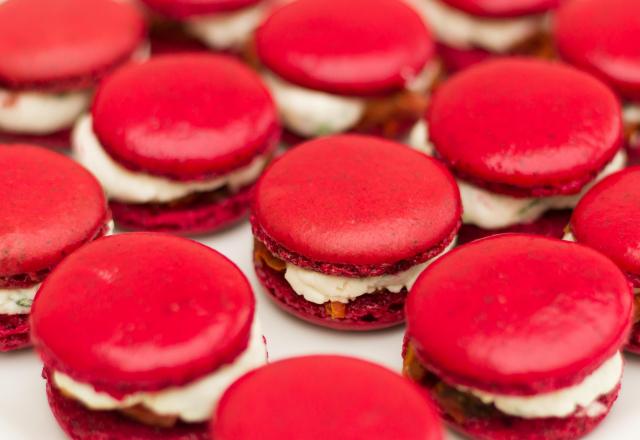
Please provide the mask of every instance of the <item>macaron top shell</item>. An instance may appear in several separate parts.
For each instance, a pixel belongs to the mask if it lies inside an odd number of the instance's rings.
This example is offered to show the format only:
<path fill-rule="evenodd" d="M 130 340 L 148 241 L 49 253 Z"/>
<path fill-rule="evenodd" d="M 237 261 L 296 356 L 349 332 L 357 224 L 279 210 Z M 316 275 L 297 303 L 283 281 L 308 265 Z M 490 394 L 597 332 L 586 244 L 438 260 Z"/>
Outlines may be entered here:
<path fill-rule="evenodd" d="M 476 16 L 494 18 L 509 18 L 544 13 L 558 6 L 561 0 L 440 0 L 450 6 Z"/>
<path fill-rule="evenodd" d="M 105 149 L 114 159 L 127 168 L 179 180 L 197 180 L 215 177 L 247 164 L 257 155 L 275 148 L 280 132 L 275 105 L 267 89 L 256 74 L 238 61 L 229 57 L 196 53 L 160 56 L 143 63 L 133 63 L 119 70 L 105 80 L 98 89 L 92 109 L 94 131 Z"/>
<path fill-rule="evenodd" d="M 163 15 L 176 19 L 186 19 L 191 17 L 233 11 L 254 5 L 259 3 L 263 0 L 141 0 L 151 9 Z"/>
<path fill-rule="evenodd" d="M 256 49 L 261 62 L 269 69 L 286 80 L 305 87 L 337 94 L 354 95 L 373 95 L 401 89 L 418 74 L 433 57 L 435 52 L 433 39 L 420 17 L 408 6 L 396 0 L 300 0 L 282 6 L 266 19 L 256 34 Z"/>
<path fill-rule="evenodd" d="M 222 255 L 205 246 L 186 239 L 161 234 L 143 233 L 129 233 L 104 238 L 87 245 L 63 261 L 45 281 L 34 302 L 31 317 L 33 340 L 47 368 L 63 373 L 117 397 L 139 391 L 152 391 L 185 384 L 213 372 L 222 365 L 230 362 L 246 348 L 254 312 L 254 298 L 248 281 L 238 268 Z"/>
<path fill-rule="evenodd" d="M 635 166 L 624 170 L 608 177 L 596 185 L 581 199 L 572 216 L 571 223 L 571 229 L 577 241 L 595 249 L 611 258 L 618 266 L 631 275 L 640 276 L 640 229 L 637 222 L 640 217 L 640 167 Z"/>
<path fill-rule="evenodd" d="M 111 0 L 7 0 L 0 3 L 0 87 L 13 88 L 69 88 L 90 86 L 107 70 L 128 59 L 143 41 L 145 30 L 143 17 L 134 6 L 126 2 Z"/>
<path fill-rule="evenodd" d="M 109 218 L 105 196 L 98 181 L 83 168 L 71 160 L 59 154 L 36 147 L 24 145 L 0 145 L 0 224 L 0 277 L 36 272 L 50 268 L 58 263 L 67 255 L 99 234 Z"/>
<path fill-rule="evenodd" d="M 412 383 L 387 369 L 365 361 L 340 356 L 309 356 L 279 361 L 249 373 L 230 387 L 221 400 L 212 429 L 212 437 L 218 440 L 279 440 L 284 439 L 315 440 L 324 438 L 338 440 L 378 439 L 383 440 L 442 440 L 443 432 L 441 423 L 428 400 Z"/>
<path fill-rule="evenodd" d="M 419 278 L 409 295 L 406 308 L 409 337 L 423 363 L 450 383 L 502 394 L 529 395 L 552 391 L 579 383 L 624 345 L 630 327 L 633 297 L 625 276 L 610 259 L 586 246 L 559 240 L 519 234 L 504 234 L 466 244 L 449 253 L 428 267 Z"/>
<path fill-rule="evenodd" d="M 253 207 L 253 221 L 269 238 L 288 250 L 317 262 L 363 266 L 390 264 L 427 252 L 452 238 L 460 222 L 461 206 L 459 192 L 452 177 L 443 166 L 433 159 L 399 144 L 367 136 L 346 135 L 318 139 L 299 146 L 284 155 L 268 168 L 256 186 Z"/>
<path fill-rule="evenodd" d="M 465 70 L 441 86 L 435 94 L 427 115 L 430 137 L 438 153 L 460 177 L 498 192 L 526 196 L 540 196 L 577 193 L 585 184 L 592 180 L 617 152 L 622 143 L 622 125 L 620 105 L 615 95 L 603 84 L 594 78 L 573 68 L 550 62 L 520 58 L 509 58 L 484 63 Z"/>
<path fill-rule="evenodd" d="M 554 20 L 555 26 L 555 42 L 561 56 L 573 64 L 600 76 L 615 88 L 626 98 L 632 100 L 640 101 L 640 46 L 637 42 L 640 38 L 640 2 L 633 0 L 571 0 L 565 2 L 558 10 Z"/>

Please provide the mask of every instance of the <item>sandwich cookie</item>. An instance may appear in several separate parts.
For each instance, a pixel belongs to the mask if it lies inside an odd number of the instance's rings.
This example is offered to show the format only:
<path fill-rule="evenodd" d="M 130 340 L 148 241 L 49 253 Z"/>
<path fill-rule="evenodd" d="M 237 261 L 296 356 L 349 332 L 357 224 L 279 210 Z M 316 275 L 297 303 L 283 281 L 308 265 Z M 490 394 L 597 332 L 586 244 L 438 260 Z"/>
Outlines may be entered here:
<path fill-rule="evenodd" d="M 636 163 L 640 161 L 640 48 L 637 43 L 640 38 L 640 3 L 634 0 L 570 0 L 563 3 L 556 16 L 554 32 L 557 49 L 563 59 L 602 78 L 619 93 L 624 101 L 624 117 L 627 141 L 632 153 L 632 160 Z"/>
<path fill-rule="evenodd" d="M 628 280 L 610 259 L 588 247 L 560 240 L 521 234 L 506 234 L 487 238 L 460 247 L 433 264 L 417 280 L 407 300 L 407 329 L 404 358 L 404 374 L 431 393 L 443 417 L 456 429 L 478 440 L 570 440 L 580 438 L 598 425 L 608 413 L 618 394 L 623 366 L 620 350 L 627 339 L 631 321 L 633 298 Z"/>
<path fill-rule="evenodd" d="M 239 62 L 229 57 L 207 54 L 177 54 L 155 57 L 147 62 L 130 64 L 107 78 L 98 89 L 90 114 L 80 119 L 73 133 L 73 152 L 76 159 L 90 170 L 101 182 L 109 198 L 115 221 L 126 228 L 171 232 L 192 233 L 217 230 L 241 219 L 248 211 L 250 190 L 276 148 L 280 132 L 275 106 L 267 89 L 256 74 Z"/>
<path fill-rule="evenodd" d="M 438 44 L 438 51 L 447 70 L 453 73 L 494 57 L 514 55 L 533 56 L 549 58 L 554 54 L 548 25 L 550 12 L 559 4 L 558 0 L 408 0 L 424 18 L 434 31 Z"/>
<path fill-rule="evenodd" d="M 0 0 L 0 142 L 33 142 L 47 146 L 68 147 L 70 130 L 76 120 L 89 105 L 93 88 L 102 77 L 117 66 L 132 59 L 145 56 L 145 25 L 142 15 L 130 3 L 114 0 Z"/>
<path fill-rule="evenodd" d="M 416 12 L 402 2 L 395 0 L 296 0 L 276 9 L 257 30 L 255 41 L 255 61 L 273 93 L 291 141 L 352 131 L 394 138 L 402 136 L 423 113 L 426 106 L 427 94 L 440 74 L 439 64 L 435 59 L 434 43 L 430 33 Z"/>
<path fill-rule="evenodd" d="M 29 316 L 32 302 L 40 285 L 54 267 L 69 254 L 89 242 L 110 232 L 112 227 L 105 197 L 100 185 L 88 172 L 68 158 L 53 152 L 27 145 L 0 145 L 0 224 L 0 351 L 7 351 L 30 346 L 29 327 Z"/>
<path fill-rule="evenodd" d="M 242 52 L 249 41 L 255 30 L 272 6 L 275 0 L 141 0 L 144 4 L 161 18 L 158 24 L 162 26 L 167 26 L 167 22 L 177 24 L 176 35 L 183 33 L 194 37 L 213 49 L 230 52 Z"/>
<path fill-rule="evenodd" d="M 236 266 L 219 253 L 198 243 L 183 238 L 151 233 L 129 233 L 101 239 L 73 254 L 58 266 L 43 285 L 35 299 L 31 319 L 34 343 L 43 361 L 49 404 L 59 424 L 72 439 L 200 440 L 209 439 L 207 422 L 224 390 L 239 377 L 266 362 L 265 341 L 254 319 L 254 298 L 249 282 Z"/>
<path fill-rule="evenodd" d="M 426 124 L 414 128 L 413 146 L 442 159 L 456 175 L 460 189 L 464 210 L 460 241 L 465 242 L 487 235 L 503 232 L 525 232 L 561 238 L 572 209 L 585 191 L 597 181 L 625 166 L 626 155 L 622 148 L 622 122 L 620 106 L 616 96 L 603 84 L 596 79 L 575 69 L 546 61 L 517 58 L 505 58 L 487 62 L 463 71 L 442 85 L 434 95 L 426 117 Z"/>
<path fill-rule="evenodd" d="M 218 407 L 212 428 L 212 438 L 219 440 L 279 440 L 283 439 L 314 440 L 324 439 L 341 440 L 371 439 L 384 440 L 443 440 L 443 432 L 441 423 L 428 399 L 412 384 L 393 372 L 374 364 L 352 358 L 336 356 L 308 356 L 279 361 L 251 372 L 232 385 L 223 396 Z"/>
<path fill-rule="evenodd" d="M 640 232 L 638 225 L 640 210 L 640 166 L 626 169 L 608 177 L 591 189 L 579 202 L 573 214 L 565 239 L 579 242 L 595 249 L 612 259 L 620 267 L 634 287 L 636 310 L 631 338 L 626 350 L 640 354 Z"/>
<path fill-rule="evenodd" d="M 453 178 L 440 163 L 402 145 L 372 137 L 353 135 L 342 135 L 310 141 L 285 154 L 270 167 L 256 185 L 251 218 L 255 240 L 254 262 L 258 278 L 276 303 L 291 314 L 315 324 L 338 329 L 367 330 L 393 326 L 404 320 L 403 308 L 407 291 L 424 268 L 454 245 L 461 214 L 460 196 Z"/>

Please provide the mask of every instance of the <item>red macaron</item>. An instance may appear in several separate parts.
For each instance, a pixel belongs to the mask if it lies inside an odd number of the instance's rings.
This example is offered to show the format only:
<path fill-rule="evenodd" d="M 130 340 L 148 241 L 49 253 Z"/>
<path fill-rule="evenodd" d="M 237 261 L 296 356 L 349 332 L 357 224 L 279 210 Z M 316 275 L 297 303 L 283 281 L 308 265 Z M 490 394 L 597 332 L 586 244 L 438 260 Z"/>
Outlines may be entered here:
<path fill-rule="evenodd" d="M 99 183 L 84 169 L 64 156 L 35 147 L 24 145 L 0 145 L 0 198 L 3 202 L 0 207 L 0 251 L 0 352 L 21 348 L 29 345 L 29 313 L 31 302 L 39 285 L 58 264 L 70 253 L 107 232 L 110 218 L 105 198 Z"/>
<path fill-rule="evenodd" d="M 434 42 L 430 33 L 416 12 L 402 2 L 391 0 L 380 0 L 373 2 L 365 0 L 300 0 L 285 4 L 274 10 L 257 30 L 255 38 L 255 50 L 258 63 L 265 74 L 271 76 L 275 96 L 288 129 L 303 138 L 315 137 L 321 134 L 337 134 L 348 130 L 397 137 L 416 121 L 426 106 L 426 93 L 437 77 Z M 323 121 L 321 115 L 314 115 L 317 127 L 301 127 L 297 119 L 307 119 L 313 108 L 302 109 L 296 105 L 296 98 L 285 93 L 288 88 L 314 96 L 311 106 L 323 98 L 338 105 L 345 100 L 359 104 L 359 113 L 349 124 L 332 127 L 333 123 Z M 425 76 L 418 86 L 416 81 Z"/>
<path fill-rule="evenodd" d="M 640 167 L 632 167 L 608 177 L 594 187 L 583 197 L 573 213 L 570 225 L 571 239 L 597 250 L 610 258 L 624 271 L 634 287 L 635 292 L 640 285 L 640 235 L 637 225 L 637 220 L 640 213 Z M 627 349 L 636 353 L 640 352 L 640 327 L 636 322 Z"/>
<path fill-rule="evenodd" d="M 444 437 L 441 423 L 428 399 L 408 381 L 383 367 L 358 359 L 336 356 L 308 356 L 279 361 L 249 373 L 230 387 L 221 400 L 211 432 L 215 440 L 276 440 L 287 439 L 308 440 L 328 439 L 337 440 L 357 440 L 367 438 L 382 440 L 440 440 Z"/>
<path fill-rule="evenodd" d="M 437 161 L 399 144 L 367 136 L 344 135 L 324 138 L 306 143 L 287 153 L 269 167 L 255 188 L 251 219 L 256 240 L 255 265 L 260 280 L 277 304 L 298 317 L 320 325 L 342 329 L 365 330 L 386 327 L 402 322 L 405 290 L 399 284 L 411 283 L 400 274 L 418 270 L 419 266 L 436 257 L 452 244 L 460 223 L 461 208 L 458 190 L 452 177 Z M 350 283 L 358 284 L 367 280 L 379 287 L 347 297 L 334 298 L 333 283 L 345 284 L 335 290 L 347 290 Z M 320 280 L 319 285 L 313 280 L 312 292 L 296 290 L 292 284 L 292 276 Z M 392 292 L 376 277 L 400 276 L 390 283 L 397 287 Z M 313 293 L 321 292 L 321 299 Z"/>
<path fill-rule="evenodd" d="M 151 233 L 130 233 L 101 239 L 70 256 L 51 274 L 37 295 L 31 317 L 34 343 L 45 365 L 49 402 L 60 425 L 73 439 L 205 439 L 208 414 L 201 420 L 185 422 L 182 415 L 165 413 L 148 404 L 129 401 L 144 392 L 157 397 L 164 392 L 174 393 L 187 390 L 200 380 L 222 371 L 228 371 L 252 346 L 252 324 L 255 306 L 251 288 L 246 278 L 236 266 L 214 250 L 186 239 Z M 112 398 L 122 406 L 93 410 L 86 392 L 73 394 L 79 384 L 90 390 Z M 202 400 L 202 392 L 223 393 L 212 384 L 201 391 L 198 397 Z M 262 335 L 257 335 L 262 356 L 262 364 L 265 356 Z M 189 408 L 188 398 L 180 399 Z M 216 400 L 220 395 L 206 398 Z"/>
<path fill-rule="evenodd" d="M 55 140 L 74 123 L 61 121 L 54 125 L 32 127 L 47 109 L 36 109 L 33 116 L 34 121 L 15 123 L 16 115 L 7 116 L 11 108 L 15 108 L 22 118 L 28 117 L 28 111 L 20 107 L 25 93 L 40 93 L 51 100 L 75 93 L 88 93 L 103 76 L 119 65 L 130 60 L 144 43 L 146 27 L 141 13 L 133 5 L 113 0 L 8 0 L 0 4 L 0 90 L 5 96 L 0 96 L 5 121 L 0 113 L 0 128 L 3 138 L 19 135 L 41 137 L 44 141 Z M 69 138 L 60 145 L 66 146 Z M 60 117 L 52 113 L 50 117 Z"/>
<path fill-rule="evenodd" d="M 622 125 L 620 105 L 615 95 L 603 84 L 596 79 L 575 69 L 546 61 L 509 58 L 484 63 L 460 73 L 442 85 L 435 94 L 427 114 L 428 136 L 437 156 L 445 162 L 459 179 L 465 212 L 465 223 L 478 226 L 488 234 L 516 229 L 528 224 L 526 231 L 550 231 L 559 238 L 563 229 L 544 218 L 545 212 L 573 207 L 577 201 L 576 195 L 597 179 L 624 166 L 624 158 L 620 150 L 622 143 Z M 504 213 L 496 208 L 481 213 L 480 207 L 493 205 L 504 208 Z M 522 212 L 508 211 L 521 204 Z M 537 228 L 536 221 L 542 221 L 541 228 Z M 528 209 L 540 210 L 534 215 Z M 566 216 L 555 216 L 566 221 Z"/>
<path fill-rule="evenodd" d="M 74 152 L 77 159 L 94 173 L 103 184 L 110 200 L 115 220 L 124 227 L 147 230 L 192 233 L 220 229 L 240 219 L 248 210 L 250 189 L 277 146 L 280 130 L 275 107 L 268 91 L 256 74 L 232 58 L 208 54 L 183 54 L 157 57 L 147 62 L 128 65 L 107 78 L 97 91 L 90 117 L 79 123 L 74 136 Z"/>
<path fill-rule="evenodd" d="M 506 234 L 480 240 L 458 248 L 429 267 L 416 282 L 407 301 L 407 327 L 405 357 L 405 374 L 430 391 L 445 419 L 457 429 L 477 439 L 569 440 L 579 438 L 595 427 L 605 416 L 617 396 L 622 369 L 622 359 L 619 352 L 627 337 L 631 322 L 633 303 L 630 286 L 623 273 L 605 256 L 584 246 L 559 240 L 520 234 Z"/>
<path fill-rule="evenodd" d="M 546 23 L 546 18 L 559 4 L 561 0 L 409 0 L 433 28 L 438 42 L 438 52 L 447 70 L 451 73 L 459 71 L 483 61 L 498 57 L 519 55 L 549 58 L 553 57 L 553 47 Z"/>
<path fill-rule="evenodd" d="M 264 0 L 144 0 L 142 2 L 152 9 L 165 16 L 175 19 L 185 19 L 190 17 L 211 14 L 228 12 L 237 10 L 257 4 Z"/>

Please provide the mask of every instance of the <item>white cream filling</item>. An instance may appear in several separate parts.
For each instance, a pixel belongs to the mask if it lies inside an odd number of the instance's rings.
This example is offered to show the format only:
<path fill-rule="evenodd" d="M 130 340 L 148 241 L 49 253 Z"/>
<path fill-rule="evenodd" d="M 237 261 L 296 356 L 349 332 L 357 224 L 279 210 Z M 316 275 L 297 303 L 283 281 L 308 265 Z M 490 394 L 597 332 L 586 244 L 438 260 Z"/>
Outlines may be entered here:
<path fill-rule="evenodd" d="M 460 190 L 463 207 L 463 223 L 473 224 L 485 229 L 499 229 L 513 225 L 535 221 L 548 211 L 554 209 L 561 209 L 574 208 L 587 191 L 599 181 L 625 167 L 627 159 L 626 153 L 621 149 L 598 175 L 576 195 L 555 196 L 539 198 L 518 198 L 502 194 L 495 193 L 458 179 L 457 182 Z M 428 138 L 428 127 L 425 121 L 419 121 L 413 128 L 409 135 L 407 142 L 411 147 L 428 155 L 434 155 L 434 147 Z"/>
<path fill-rule="evenodd" d="M 626 125 L 640 125 L 640 106 L 633 104 L 626 104 L 623 108 L 623 119 Z"/>
<path fill-rule="evenodd" d="M 248 41 L 253 32 L 258 26 L 265 15 L 267 8 L 264 3 L 241 9 L 241 10 L 197 17 L 189 20 L 185 24 L 187 31 L 201 40 L 210 47 L 217 49 L 239 49 Z"/>
<path fill-rule="evenodd" d="M 249 164 L 222 176 L 207 180 L 190 182 L 176 181 L 163 177 L 128 170 L 113 160 L 106 152 L 97 138 L 93 130 L 91 117 L 87 115 L 79 120 L 72 134 L 72 146 L 74 158 L 91 172 L 101 183 L 107 195 L 111 199 L 129 203 L 164 203 L 179 199 L 193 193 L 210 191 L 228 186 L 231 191 L 236 191 L 249 184 L 255 182 L 266 165 L 268 159 L 267 155 L 258 156 Z"/>
<path fill-rule="evenodd" d="M 364 115 L 367 105 L 367 99 L 363 98 L 332 94 L 299 86 L 284 80 L 273 73 L 265 71 L 262 75 L 276 102 L 283 122 L 288 129 L 299 135 L 306 137 L 315 137 L 343 133 L 355 127 L 361 120 Z M 429 62 L 427 66 L 416 76 L 406 78 L 406 89 L 416 93 L 427 93 L 438 76 L 441 66 L 435 62 Z"/>
<path fill-rule="evenodd" d="M 0 288 L 0 315 L 20 315 L 30 313 L 32 303 L 38 290 L 42 283 L 37 284 L 32 286 L 21 288 Z M 114 223 L 112 219 L 107 225 L 107 230 L 104 236 L 113 234 L 114 227 Z"/>
<path fill-rule="evenodd" d="M 570 232 L 566 232 L 562 239 L 563 240 L 565 241 L 576 242 L 575 236 L 574 236 L 572 232 L 568 231 Z"/>
<path fill-rule="evenodd" d="M 266 351 L 262 334 L 256 320 L 252 327 L 249 343 L 245 351 L 232 362 L 219 368 L 214 372 L 196 381 L 181 387 L 174 387 L 154 392 L 141 392 L 129 395 L 120 400 L 114 398 L 106 393 L 96 391 L 90 384 L 78 382 L 66 375 L 57 371 L 52 375 L 55 386 L 90 409 L 95 410 L 114 410 L 130 408 L 140 404 L 159 416 L 177 416 L 183 421 L 189 423 L 195 423 L 207 421 L 212 415 L 219 400 L 228 387 L 240 377 L 246 373 L 265 364 L 266 360 Z"/>
<path fill-rule="evenodd" d="M 397 294 L 404 289 L 410 290 L 418 277 L 428 266 L 455 246 L 455 240 L 453 240 L 442 253 L 428 261 L 411 267 L 407 270 L 395 274 L 372 277 L 358 278 L 328 275 L 302 268 L 287 262 L 286 267 L 285 278 L 297 294 L 303 296 L 307 301 L 317 304 L 322 304 L 332 301 L 346 304 L 360 296 L 385 289 Z"/>
<path fill-rule="evenodd" d="M 595 179 L 585 186 L 580 193 L 573 195 L 566 195 L 537 198 L 518 198 L 502 194 L 498 194 L 471 184 L 461 180 L 458 181 L 463 207 L 463 222 L 473 224 L 485 229 L 498 229 L 518 224 L 532 222 L 538 219 L 546 212 L 553 209 L 561 209 L 574 208 L 582 197 L 593 185 L 607 176 L 624 168 L 627 157 L 624 151 L 620 150 Z"/>
<path fill-rule="evenodd" d="M 80 115 L 88 108 L 91 98 L 91 92 L 87 90 L 59 93 L 32 91 L 11 91 L 0 88 L 0 130 L 14 133 L 36 135 L 45 135 L 57 132 L 71 127 Z"/>
<path fill-rule="evenodd" d="M 506 53 L 514 47 L 539 33 L 545 26 L 545 17 L 540 15 L 515 18 L 481 18 L 470 15 L 460 10 L 450 7 L 438 0 L 407 0 L 425 19 L 440 41 L 450 46 L 463 49 L 480 48 L 493 52 Z"/>
<path fill-rule="evenodd" d="M 462 391 L 467 392 L 477 397 L 485 404 L 492 404 L 502 412 L 517 417 L 530 419 L 552 417 L 564 418 L 575 414 L 580 417 L 596 417 L 604 413 L 608 409 L 597 400 L 614 390 L 620 382 L 622 376 L 623 364 L 622 355 L 618 352 L 577 385 L 551 392 L 530 396 L 514 396 L 495 394 L 465 387 L 457 387 Z"/>

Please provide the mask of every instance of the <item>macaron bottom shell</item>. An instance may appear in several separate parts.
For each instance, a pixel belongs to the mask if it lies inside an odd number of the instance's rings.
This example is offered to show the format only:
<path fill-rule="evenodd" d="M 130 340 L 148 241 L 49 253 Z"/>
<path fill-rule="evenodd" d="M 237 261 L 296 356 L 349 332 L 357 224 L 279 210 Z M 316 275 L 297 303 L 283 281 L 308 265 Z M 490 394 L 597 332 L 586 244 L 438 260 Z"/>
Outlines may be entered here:
<path fill-rule="evenodd" d="M 0 315 L 0 352 L 6 352 L 26 348 L 31 346 L 30 335 L 29 314 L 20 314 L 18 315 Z"/>
<path fill-rule="evenodd" d="M 12 133 L 0 130 L 0 144 L 31 144 L 47 148 L 66 150 L 70 148 L 71 136 L 71 128 L 47 135 L 35 135 Z"/>
<path fill-rule="evenodd" d="M 242 188 L 239 192 L 203 203 L 188 204 L 180 206 L 160 205 L 140 205 L 111 201 L 110 206 L 114 220 L 122 227 L 129 229 L 157 232 L 190 233 L 198 233 L 215 231 L 231 225 L 239 221 L 248 213 L 252 186 Z"/>
<path fill-rule="evenodd" d="M 401 324 L 404 320 L 404 305 L 407 293 L 406 291 L 396 293 L 385 291 L 362 295 L 344 306 L 338 305 L 341 317 L 332 317 L 333 309 L 331 303 L 321 304 L 312 303 L 294 291 L 284 277 L 284 273 L 276 271 L 259 260 L 254 259 L 255 270 L 259 280 L 275 303 L 285 311 L 301 319 L 314 324 L 338 330 L 367 331 L 388 328 Z"/>
<path fill-rule="evenodd" d="M 188 424 L 180 423 L 172 428 L 157 428 L 140 423 L 132 419 L 127 418 L 116 411 L 95 411 L 88 409 L 77 402 L 62 395 L 52 384 L 47 369 L 42 373 L 47 381 L 47 396 L 50 407 L 58 423 L 71 439 L 77 440 L 210 440 L 207 423 Z"/>

